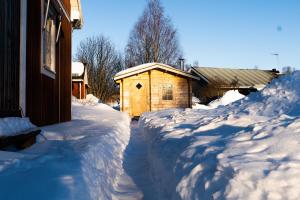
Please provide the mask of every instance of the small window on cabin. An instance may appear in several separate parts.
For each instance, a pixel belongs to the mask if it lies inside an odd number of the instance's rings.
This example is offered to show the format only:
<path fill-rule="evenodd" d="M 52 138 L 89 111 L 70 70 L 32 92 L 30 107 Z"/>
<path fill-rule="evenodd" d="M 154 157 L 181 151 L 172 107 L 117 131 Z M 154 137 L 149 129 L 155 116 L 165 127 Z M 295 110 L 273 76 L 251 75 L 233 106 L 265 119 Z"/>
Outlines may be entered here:
<path fill-rule="evenodd" d="M 141 89 L 142 87 L 142 86 L 139 82 L 136 86 L 137 89 Z"/>
<path fill-rule="evenodd" d="M 45 16 L 47 19 L 45 21 L 43 32 L 43 67 L 50 71 L 55 72 L 55 65 L 56 57 L 55 59 L 56 53 L 56 35 L 57 31 L 56 24 L 56 16 L 54 8 L 50 5 L 48 10 L 48 14 L 45 10 Z M 46 11 L 47 7 L 47 3 L 45 3 L 45 9 Z"/>
<path fill-rule="evenodd" d="M 163 93 L 162 99 L 165 100 L 173 100 L 173 89 L 172 84 L 165 84 L 163 87 L 162 95 Z"/>

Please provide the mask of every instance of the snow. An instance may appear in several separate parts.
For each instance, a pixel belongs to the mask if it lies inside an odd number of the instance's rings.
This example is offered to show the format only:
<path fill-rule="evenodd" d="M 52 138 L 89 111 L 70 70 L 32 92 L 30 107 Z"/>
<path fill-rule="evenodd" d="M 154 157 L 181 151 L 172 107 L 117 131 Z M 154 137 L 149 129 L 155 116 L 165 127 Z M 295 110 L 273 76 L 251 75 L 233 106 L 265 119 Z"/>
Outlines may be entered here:
<path fill-rule="evenodd" d="M 85 105 L 92 105 L 94 106 L 98 104 L 99 103 L 101 103 L 101 100 L 100 100 L 92 94 L 87 94 L 86 97 L 86 99 L 77 99 L 77 98 L 73 96 L 72 99 L 73 102 L 75 102 Z"/>
<path fill-rule="evenodd" d="M 214 108 L 216 108 L 223 105 L 224 106 L 241 99 L 245 97 L 245 96 L 239 93 L 238 90 L 230 90 L 228 91 L 220 98 L 209 103 L 209 107 Z"/>
<path fill-rule="evenodd" d="M 207 105 L 200 104 L 200 100 L 195 97 L 194 96 L 192 100 L 193 102 L 193 109 L 202 109 L 206 110 L 210 109 L 214 109 L 220 106 L 224 106 L 228 105 L 245 97 L 245 96 L 239 93 L 238 90 L 229 90 L 221 97 L 220 98 L 215 100 L 211 102 L 206 106 Z"/>
<path fill-rule="evenodd" d="M 119 181 L 120 177 L 124 176 L 123 163 L 123 154 L 129 140 L 130 134 L 130 119 L 127 114 L 121 113 L 104 104 L 98 103 L 96 104 L 82 103 L 73 100 L 72 109 L 73 120 L 65 123 L 42 127 L 43 132 L 39 139 L 38 143 L 27 149 L 19 152 L 8 152 L 0 151 L 0 199 L 92 199 L 117 199 L 120 190 Z"/>
<path fill-rule="evenodd" d="M 137 71 L 151 67 L 157 65 L 161 65 L 169 67 L 171 67 L 163 64 L 157 63 L 145 63 L 137 66 L 131 67 L 127 69 L 123 70 L 119 72 L 115 75 L 116 77 L 122 75 L 132 72 Z"/>
<path fill-rule="evenodd" d="M 9 118 L 0 118 L 0 137 L 3 136 L 13 136 L 19 134 L 20 134 L 20 132 L 37 127 L 31 123 L 29 119 L 30 118 L 7 117 Z"/>
<path fill-rule="evenodd" d="M 200 104 L 201 102 L 197 97 L 193 96 L 192 99 L 192 103 L 195 104 Z"/>
<path fill-rule="evenodd" d="M 79 62 L 73 62 L 72 65 L 72 75 L 81 76 L 84 72 L 84 67 L 83 63 Z"/>
<path fill-rule="evenodd" d="M 299 187 L 300 179 L 300 87 L 298 87 L 300 80 L 300 71 L 292 75 L 283 77 L 275 80 L 260 92 L 253 93 L 242 99 L 226 106 L 221 106 L 215 109 L 206 110 L 196 109 L 175 109 L 162 111 L 154 113 L 147 113 L 142 116 L 139 123 L 140 131 L 145 134 L 148 152 L 149 167 L 154 180 L 160 190 L 158 192 L 160 199 L 181 199 L 185 200 L 198 199 L 300 199 L 300 193 Z"/>

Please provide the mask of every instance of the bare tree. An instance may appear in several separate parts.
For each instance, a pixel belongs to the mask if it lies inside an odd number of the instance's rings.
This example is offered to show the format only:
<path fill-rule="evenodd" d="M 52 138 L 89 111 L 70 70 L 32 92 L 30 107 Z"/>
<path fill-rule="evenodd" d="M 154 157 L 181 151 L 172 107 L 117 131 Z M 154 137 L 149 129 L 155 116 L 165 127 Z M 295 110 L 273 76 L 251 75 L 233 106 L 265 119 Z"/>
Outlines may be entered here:
<path fill-rule="evenodd" d="M 130 35 L 128 43 L 126 47 L 126 63 L 127 67 L 131 67 L 137 65 L 150 62 L 159 62 L 169 64 L 174 64 L 181 55 L 181 53 L 178 42 L 176 29 L 173 26 L 170 19 L 164 15 L 164 10 L 161 5 L 160 0 L 148 0 L 148 3 L 141 17 L 140 17 Z"/>
<path fill-rule="evenodd" d="M 89 84 L 91 88 L 91 93 L 93 94 L 101 100 L 105 102 L 113 95 L 117 92 L 115 84 L 113 80 L 113 76 L 119 71 L 123 70 L 123 60 L 121 55 L 117 52 L 112 44 L 109 39 L 103 36 L 96 37 L 90 37 L 81 42 L 77 50 L 76 60 L 86 63 L 87 68 L 88 78 Z"/>

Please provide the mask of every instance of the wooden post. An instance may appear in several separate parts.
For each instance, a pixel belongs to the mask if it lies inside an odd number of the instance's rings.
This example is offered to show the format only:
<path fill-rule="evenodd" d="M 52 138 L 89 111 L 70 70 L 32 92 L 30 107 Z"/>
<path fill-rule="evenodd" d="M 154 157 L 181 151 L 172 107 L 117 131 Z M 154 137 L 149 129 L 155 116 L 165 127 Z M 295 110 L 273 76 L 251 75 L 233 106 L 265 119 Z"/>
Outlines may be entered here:
<path fill-rule="evenodd" d="M 191 102 L 192 100 L 191 97 L 192 99 L 191 94 L 191 89 L 190 85 L 191 87 L 190 83 L 190 79 L 188 78 L 187 77 L 188 87 L 188 105 L 190 109 L 191 107 Z"/>
<path fill-rule="evenodd" d="M 120 88 L 121 96 L 120 94 L 121 98 L 121 102 L 119 103 L 121 103 L 121 107 L 120 111 L 124 111 L 124 91 L 123 86 L 124 88 L 123 84 L 123 80 L 122 78 L 120 84 Z"/>
<path fill-rule="evenodd" d="M 152 103 L 151 88 L 151 71 L 152 70 L 148 71 L 149 79 L 149 110 L 151 113 L 152 109 Z"/>

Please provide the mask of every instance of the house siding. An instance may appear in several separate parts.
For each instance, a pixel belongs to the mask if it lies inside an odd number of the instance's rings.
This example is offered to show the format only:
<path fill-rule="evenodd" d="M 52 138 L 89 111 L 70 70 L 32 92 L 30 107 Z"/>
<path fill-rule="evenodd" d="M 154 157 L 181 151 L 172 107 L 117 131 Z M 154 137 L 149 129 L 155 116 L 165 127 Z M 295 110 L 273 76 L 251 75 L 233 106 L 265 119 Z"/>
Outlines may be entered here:
<path fill-rule="evenodd" d="M 11 0 L 7 1 L 0 1 L 0 35 L 1 33 L 0 42 L 0 117 L 11 116 L 20 116 L 19 103 L 19 57 L 20 53 L 19 49 L 20 39 L 20 0 Z"/>
<path fill-rule="evenodd" d="M 40 126 L 50 124 L 71 120 L 71 31 L 71 25 L 64 16 L 63 16 L 61 31 L 61 35 L 59 41 L 56 46 L 56 69 L 55 80 L 41 73 L 42 61 L 41 53 L 42 19 L 42 10 L 41 12 L 42 1 L 28 1 L 27 30 L 27 82 L 26 115 L 30 118 L 32 122 Z M 63 1 L 66 10 L 70 13 L 70 4 L 67 0 Z"/>

